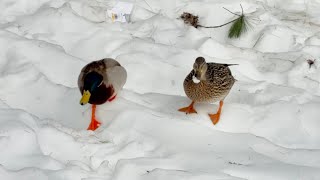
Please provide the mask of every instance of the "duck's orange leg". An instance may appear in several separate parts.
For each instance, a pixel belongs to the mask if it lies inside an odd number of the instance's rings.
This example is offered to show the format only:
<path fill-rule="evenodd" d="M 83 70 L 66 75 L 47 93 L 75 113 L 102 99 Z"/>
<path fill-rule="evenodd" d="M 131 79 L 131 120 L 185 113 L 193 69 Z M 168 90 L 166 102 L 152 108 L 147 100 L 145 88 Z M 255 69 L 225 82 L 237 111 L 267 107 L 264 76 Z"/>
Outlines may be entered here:
<path fill-rule="evenodd" d="M 99 127 L 101 123 L 98 121 L 97 121 L 95 117 L 96 105 L 92 105 L 92 113 L 91 122 L 87 130 L 91 130 L 94 131 Z"/>
<path fill-rule="evenodd" d="M 177 111 L 185 112 L 186 114 L 197 113 L 197 112 L 194 108 L 193 106 L 195 102 L 193 100 L 190 105 L 187 107 L 182 108 Z"/>
<path fill-rule="evenodd" d="M 209 116 L 213 124 L 215 125 L 219 122 L 220 118 L 220 116 L 223 104 L 223 103 L 222 99 L 219 103 L 219 108 L 216 114 L 209 114 Z"/>

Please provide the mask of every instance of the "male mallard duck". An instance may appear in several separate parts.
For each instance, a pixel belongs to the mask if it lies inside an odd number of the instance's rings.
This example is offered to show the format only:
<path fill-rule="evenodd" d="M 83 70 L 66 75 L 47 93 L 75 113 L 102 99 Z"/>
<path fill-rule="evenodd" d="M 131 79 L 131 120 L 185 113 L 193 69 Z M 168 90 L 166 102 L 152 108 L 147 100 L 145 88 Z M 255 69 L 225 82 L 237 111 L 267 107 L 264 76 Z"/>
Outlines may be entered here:
<path fill-rule="evenodd" d="M 195 102 L 207 102 L 212 103 L 218 101 L 220 101 L 218 110 L 216 114 L 209 114 L 209 116 L 212 121 L 214 125 L 219 121 L 224 99 L 228 94 L 235 81 L 228 66 L 236 64 L 225 64 L 211 63 L 207 63 L 203 57 L 197 57 L 193 66 L 193 70 L 188 74 L 184 81 L 184 89 L 186 94 L 193 102 L 187 107 L 179 109 L 179 111 L 188 113 L 197 113 L 193 107 Z M 198 83 L 194 82 L 194 81 L 198 80 Z"/>
<path fill-rule="evenodd" d="M 92 113 L 91 122 L 87 130 L 94 130 L 98 128 L 100 124 L 100 122 L 96 120 L 95 115 L 96 105 L 100 105 L 108 101 L 112 101 L 125 84 L 127 76 L 126 70 L 115 60 L 110 58 L 105 58 L 105 59 L 94 61 L 88 64 L 82 69 L 78 78 L 78 86 L 80 91 L 82 95 L 80 102 L 81 105 L 84 105 L 88 103 L 92 104 Z"/>

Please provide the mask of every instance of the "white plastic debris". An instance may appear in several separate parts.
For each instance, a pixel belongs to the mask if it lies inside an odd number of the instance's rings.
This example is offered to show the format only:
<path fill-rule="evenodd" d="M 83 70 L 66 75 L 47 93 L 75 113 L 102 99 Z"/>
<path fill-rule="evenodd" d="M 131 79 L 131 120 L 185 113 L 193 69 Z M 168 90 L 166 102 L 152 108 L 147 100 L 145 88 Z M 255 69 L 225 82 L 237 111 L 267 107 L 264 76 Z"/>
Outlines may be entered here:
<path fill-rule="evenodd" d="M 111 18 L 112 22 L 130 22 L 130 16 L 133 8 L 133 4 L 128 2 L 118 2 L 111 10 L 107 10 L 107 14 L 106 12 L 108 18 Z"/>

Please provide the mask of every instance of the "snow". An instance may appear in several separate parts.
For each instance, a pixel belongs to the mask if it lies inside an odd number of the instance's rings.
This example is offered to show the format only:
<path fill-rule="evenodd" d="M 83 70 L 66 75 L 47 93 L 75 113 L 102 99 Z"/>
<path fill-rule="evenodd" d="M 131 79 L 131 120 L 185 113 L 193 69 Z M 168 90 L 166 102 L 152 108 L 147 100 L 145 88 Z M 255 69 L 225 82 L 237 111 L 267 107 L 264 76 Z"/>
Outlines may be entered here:
<path fill-rule="evenodd" d="M 316 0 L 241 0 L 168 0 L 126 1 L 134 4 L 130 23 L 113 23 L 105 14 L 119 1 L 75 0 L 1 0 L 0 6 L 0 179 L 7 180 L 149 180 L 178 180 L 182 179 L 199 180 L 215 179 L 232 180 L 248 179 L 261 180 L 300 180 L 319 179 L 320 175 L 320 96 L 320 48 L 319 13 L 320 3 Z M 216 112 L 218 104 L 194 104 L 198 114 L 187 115 L 176 110 L 190 103 L 183 90 L 183 80 L 190 71 L 197 56 L 202 56 L 209 62 L 240 64 L 230 68 L 237 81 L 225 101 L 219 123 L 215 127 L 206 114 Z M 127 70 L 128 78 L 123 90 L 114 101 L 97 107 L 97 117 L 103 124 L 94 132 L 86 130 L 90 120 L 91 106 L 79 106 L 80 93 L 77 87 L 77 77 L 84 64 L 106 57 L 116 58 Z M 222 8 L 224 7 L 241 14 L 240 2 L 252 27 L 239 39 L 227 39 L 228 26 L 217 29 L 192 28 L 177 18 L 183 12 L 187 11 L 199 16 L 202 25 L 219 25 L 236 17 Z M 313 66 L 308 64 L 307 59 L 315 60 Z"/>

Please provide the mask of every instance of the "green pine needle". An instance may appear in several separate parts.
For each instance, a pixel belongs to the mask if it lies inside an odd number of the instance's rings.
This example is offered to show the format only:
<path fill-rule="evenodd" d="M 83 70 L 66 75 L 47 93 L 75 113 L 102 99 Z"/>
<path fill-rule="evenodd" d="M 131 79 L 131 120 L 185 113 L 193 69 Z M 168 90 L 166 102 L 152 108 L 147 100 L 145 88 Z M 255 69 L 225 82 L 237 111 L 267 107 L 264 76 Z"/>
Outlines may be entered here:
<path fill-rule="evenodd" d="M 242 14 L 238 19 L 234 21 L 231 27 L 230 26 L 228 37 L 231 38 L 239 38 L 243 33 L 247 31 L 247 27 L 248 25 L 244 15 Z"/>

